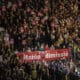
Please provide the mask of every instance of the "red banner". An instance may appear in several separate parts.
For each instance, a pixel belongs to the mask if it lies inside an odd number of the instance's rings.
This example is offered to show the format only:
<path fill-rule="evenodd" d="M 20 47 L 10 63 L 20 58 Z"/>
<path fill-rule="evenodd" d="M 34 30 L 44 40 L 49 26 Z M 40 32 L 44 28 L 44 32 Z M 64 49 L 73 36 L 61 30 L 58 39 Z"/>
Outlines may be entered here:
<path fill-rule="evenodd" d="M 52 50 L 40 51 L 26 52 L 17 54 L 17 55 L 19 58 L 21 63 L 28 62 L 36 61 L 49 60 L 56 60 L 65 59 L 69 59 L 70 57 L 70 49 L 62 49 L 58 50 Z"/>

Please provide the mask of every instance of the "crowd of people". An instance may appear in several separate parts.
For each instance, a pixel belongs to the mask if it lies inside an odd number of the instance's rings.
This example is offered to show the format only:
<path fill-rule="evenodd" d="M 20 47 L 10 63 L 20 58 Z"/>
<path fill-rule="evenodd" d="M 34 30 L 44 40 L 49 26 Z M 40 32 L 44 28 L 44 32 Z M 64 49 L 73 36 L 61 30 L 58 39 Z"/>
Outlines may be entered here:
<path fill-rule="evenodd" d="M 67 73 L 66 70 L 72 60 L 67 61 L 67 59 L 65 62 L 60 60 L 61 61 L 56 61 L 48 62 L 48 67 L 47 67 L 41 62 L 35 64 L 33 63 L 19 64 L 19 60 L 17 56 L 16 57 L 16 52 L 34 51 L 38 50 L 42 51 L 52 49 L 57 49 L 70 48 L 71 50 L 72 59 L 80 59 L 80 17 L 80 1 L 78 0 L 1 0 L 0 3 L 0 80 L 68 80 L 64 77 L 66 73 L 70 80 L 78 80 L 72 77 L 75 75 L 71 75 L 69 76 L 68 74 L 72 73 L 74 74 L 75 66 L 73 71 L 70 69 L 71 72 Z M 34 79 L 32 76 L 32 75 L 35 77 Z"/>
<path fill-rule="evenodd" d="M 58 61 L 53 61 L 43 62 L 39 62 L 35 63 L 37 62 L 28 63 L 20 64 L 16 62 L 17 63 L 13 63 L 9 62 L 9 63 L 4 62 L 6 63 L 1 63 L 0 66 L 0 73 L 1 71 L 0 76 L 0 80 L 79 80 L 80 78 L 80 72 L 77 70 L 80 70 L 80 66 L 79 68 L 80 65 L 76 66 L 73 62 L 72 60 L 62 60 Z"/>

